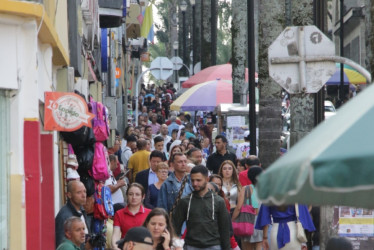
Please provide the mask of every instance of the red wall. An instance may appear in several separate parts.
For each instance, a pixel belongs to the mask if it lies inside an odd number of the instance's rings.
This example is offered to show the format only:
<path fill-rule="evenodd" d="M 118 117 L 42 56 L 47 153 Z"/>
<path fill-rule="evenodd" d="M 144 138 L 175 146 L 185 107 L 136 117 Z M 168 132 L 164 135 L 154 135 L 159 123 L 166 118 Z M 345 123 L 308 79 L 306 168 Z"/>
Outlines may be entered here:
<path fill-rule="evenodd" d="M 49 134 L 43 135 L 40 134 L 40 126 L 39 121 L 24 121 L 24 157 L 25 179 L 26 222 L 26 243 L 27 249 L 55 249 L 54 202 L 53 155 L 53 136 Z"/>
<path fill-rule="evenodd" d="M 24 160 L 25 182 L 26 219 L 26 243 L 27 249 L 41 249 L 41 231 L 42 227 L 41 222 L 41 171 L 40 148 L 40 142 L 39 121 L 24 121 Z"/>
<path fill-rule="evenodd" d="M 42 175 L 43 177 L 41 185 L 41 192 L 42 196 L 41 211 L 42 211 L 41 218 L 42 231 L 43 239 L 41 243 L 42 247 L 40 248 L 43 250 L 55 249 L 55 230 L 54 207 L 54 189 L 53 156 L 53 135 L 49 134 L 41 134 L 41 157 Z"/>

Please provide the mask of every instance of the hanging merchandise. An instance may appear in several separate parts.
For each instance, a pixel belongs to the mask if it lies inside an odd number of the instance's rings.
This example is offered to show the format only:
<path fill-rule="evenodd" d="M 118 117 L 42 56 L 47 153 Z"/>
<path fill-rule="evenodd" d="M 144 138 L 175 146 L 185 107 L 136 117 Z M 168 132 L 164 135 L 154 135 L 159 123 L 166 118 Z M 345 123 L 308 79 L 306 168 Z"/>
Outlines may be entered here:
<path fill-rule="evenodd" d="M 109 187 L 104 185 L 102 182 L 99 182 L 95 184 L 95 191 L 94 198 L 95 196 L 94 214 L 94 218 L 98 219 L 99 220 L 105 220 L 114 215 L 114 211 L 112 202 L 111 193 Z"/>
<path fill-rule="evenodd" d="M 88 171 L 92 177 L 97 181 L 104 181 L 108 179 L 109 177 L 108 169 L 109 163 L 109 158 L 107 150 L 105 146 L 100 142 L 96 142 L 95 144 L 95 148 L 93 160 L 92 169 Z"/>
<path fill-rule="evenodd" d="M 108 139 L 109 135 L 108 115 L 107 114 L 106 107 L 100 102 L 96 102 L 92 100 L 91 100 L 89 104 L 90 109 L 91 111 L 95 116 L 93 119 L 93 129 L 95 137 L 97 142 L 102 142 Z"/>
<path fill-rule="evenodd" d="M 87 173 L 88 173 L 88 171 L 92 169 L 92 167 L 94 156 L 94 146 L 92 145 L 89 146 L 75 147 L 74 148 L 75 153 L 76 151 L 77 160 L 79 165 L 78 169 L 78 173 L 81 174 L 82 172 Z"/>
<path fill-rule="evenodd" d="M 80 176 L 80 180 L 84 185 L 86 189 L 86 191 L 87 197 L 88 197 L 92 196 L 95 192 L 95 182 L 93 178 L 87 174 L 83 173 L 81 173 Z"/>
<path fill-rule="evenodd" d="M 86 127 L 88 126 L 84 126 L 79 129 L 71 132 L 60 132 L 60 134 L 64 140 L 66 142 L 70 144 L 74 147 L 75 146 L 92 145 L 95 141 L 95 137 L 92 128 Z"/>

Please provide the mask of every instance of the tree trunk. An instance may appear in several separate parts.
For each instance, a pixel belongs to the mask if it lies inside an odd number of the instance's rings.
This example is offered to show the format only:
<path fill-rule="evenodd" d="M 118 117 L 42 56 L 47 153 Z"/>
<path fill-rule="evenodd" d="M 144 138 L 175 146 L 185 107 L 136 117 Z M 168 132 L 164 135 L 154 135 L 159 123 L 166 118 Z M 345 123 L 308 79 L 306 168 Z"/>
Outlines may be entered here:
<path fill-rule="evenodd" d="M 240 103 L 241 99 L 241 95 L 246 94 L 248 87 L 245 83 L 245 69 L 247 54 L 247 1 L 232 1 L 232 25 L 231 29 L 232 35 L 232 57 L 231 61 L 232 65 L 232 73 L 233 95 L 233 103 Z M 246 96 L 245 98 L 245 104 L 246 102 Z"/>
<path fill-rule="evenodd" d="M 365 66 L 367 70 L 371 73 L 372 76 L 374 76 L 374 59 L 373 55 L 374 47 L 374 26 L 372 22 L 374 21 L 374 7 L 371 0 L 365 0 L 364 17 L 365 15 L 365 25 L 366 49 L 366 61 L 365 59 L 366 64 Z"/>
<path fill-rule="evenodd" d="M 207 68 L 207 67 L 211 66 L 211 60 L 212 62 L 211 53 L 212 40 L 211 27 L 211 1 L 207 0 L 202 0 L 201 11 L 201 25 L 202 23 L 201 30 L 201 69 Z"/>
<path fill-rule="evenodd" d="M 268 51 L 267 49 L 270 45 L 284 29 L 284 2 L 276 0 L 259 1 L 259 49 L 259 77 L 260 98 L 259 117 L 259 157 L 261 160 L 263 168 L 266 168 L 278 158 L 280 154 L 280 139 L 282 127 L 281 106 L 281 87 L 269 76 L 268 65 Z"/>
<path fill-rule="evenodd" d="M 294 94 L 290 96 L 291 125 L 290 136 L 290 143 L 291 147 L 298 141 L 303 137 L 309 133 L 314 127 L 315 123 L 314 116 L 314 94 L 308 94 L 302 93 L 300 94 Z M 298 26 L 313 25 L 313 0 L 300 0 L 298 1 L 293 1 L 291 6 L 292 10 L 292 14 L 291 18 L 293 26 Z"/>

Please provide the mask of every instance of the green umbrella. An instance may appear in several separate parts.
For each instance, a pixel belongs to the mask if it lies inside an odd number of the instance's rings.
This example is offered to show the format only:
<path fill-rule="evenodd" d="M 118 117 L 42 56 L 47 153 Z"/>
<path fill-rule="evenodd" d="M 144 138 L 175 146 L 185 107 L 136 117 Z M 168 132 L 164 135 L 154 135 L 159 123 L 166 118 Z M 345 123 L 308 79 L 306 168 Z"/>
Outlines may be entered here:
<path fill-rule="evenodd" d="M 374 208 L 374 86 L 371 86 L 355 97 L 342 107 L 335 116 L 321 124 L 308 135 L 297 143 L 290 151 L 274 163 L 260 176 L 257 184 L 258 196 L 264 203 L 276 205 L 297 203 L 317 205 L 342 205 L 369 208 Z"/>

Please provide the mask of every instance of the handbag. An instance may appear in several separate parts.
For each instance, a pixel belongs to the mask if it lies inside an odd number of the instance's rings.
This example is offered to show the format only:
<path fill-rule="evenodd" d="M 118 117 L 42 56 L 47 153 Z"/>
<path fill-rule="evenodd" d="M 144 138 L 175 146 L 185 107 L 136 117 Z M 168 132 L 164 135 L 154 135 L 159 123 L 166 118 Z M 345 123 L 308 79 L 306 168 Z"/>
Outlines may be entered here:
<path fill-rule="evenodd" d="M 295 204 L 296 218 L 297 218 L 296 225 L 296 236 L 299 242 L 302 243 L 306 243 L 307 241 L 306 235 L 303 227 L 299 219 L 299 208 L 297 203 Z"/>
<path fill-rule="evenodd" d="M 256 213 L 256 209 L 252 206 L 251 201 L 251 197 L 252 193 L 249 186 L 245 186 L 245 199 L 238 216 L 232 223 L 232 224 L 234 235 L 241 237 L 247 237 L 253 235 L 254 231 L 254 226 Z"/>

